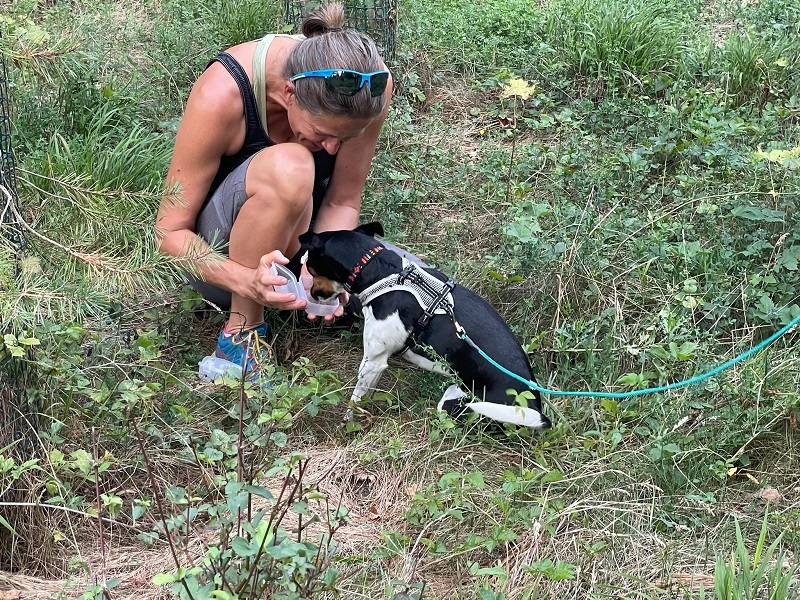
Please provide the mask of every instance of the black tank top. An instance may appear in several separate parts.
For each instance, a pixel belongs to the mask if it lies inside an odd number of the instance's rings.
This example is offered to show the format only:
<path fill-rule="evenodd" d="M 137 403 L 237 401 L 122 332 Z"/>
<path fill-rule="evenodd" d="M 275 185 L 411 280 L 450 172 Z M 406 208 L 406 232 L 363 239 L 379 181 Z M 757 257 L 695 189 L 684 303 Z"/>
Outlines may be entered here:
<path fill-rule="evenodd" d="M 213 180 L 205 201 L 204 206 L 225 178 L 250 157 L 262 149 L 276 144 L 266 134 L 259 119 L 254 93 L 246 73 L 236 59 L 224 52 L 219 54 L 210 61 L 206 68 L 214 62 L 220 62 L 238 85 L 242 99 L 246 124 L 246 134 L 242 148 L 235 154 L 222 156 L 219 168 Z M 315 164 L 315 178 L 313 195 L 314 201 L 313 215 L 316 215 L 326 190 L 335 165 L 336 156 L 328 153 L 323 149 L 313 153 Z"/>

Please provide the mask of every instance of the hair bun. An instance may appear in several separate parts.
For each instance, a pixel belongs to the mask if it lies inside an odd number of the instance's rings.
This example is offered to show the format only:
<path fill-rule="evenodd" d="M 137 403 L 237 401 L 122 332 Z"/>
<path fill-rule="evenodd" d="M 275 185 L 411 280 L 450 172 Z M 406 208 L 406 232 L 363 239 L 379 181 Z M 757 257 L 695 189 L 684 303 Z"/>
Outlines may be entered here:
<path fill-rule="evenodd" d="M 345 13 L 343 5 L 338 3 L 331 3 L 323 6 L 308 13 L 303 22 L 301 28 L 302 33 L 306 38 L 316 36 L 331 32 L 341 32 L 344 25 L 345 17 Z"/>

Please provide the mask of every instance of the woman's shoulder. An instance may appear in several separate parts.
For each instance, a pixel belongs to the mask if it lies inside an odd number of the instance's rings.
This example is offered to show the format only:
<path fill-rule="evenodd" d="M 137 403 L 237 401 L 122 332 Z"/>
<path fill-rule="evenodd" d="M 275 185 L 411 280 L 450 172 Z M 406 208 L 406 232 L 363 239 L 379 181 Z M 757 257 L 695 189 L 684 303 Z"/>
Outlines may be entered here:
<path fill-rule="evenodd" d="M 199 77 L 192 88 L 187 103 L 184 116 L 204 127 L 220 125 L 226 127 L 230 127 L 242 120 L 243 104 L 239 87 L 224 65 L 218 62 L 213 62 Z"/>

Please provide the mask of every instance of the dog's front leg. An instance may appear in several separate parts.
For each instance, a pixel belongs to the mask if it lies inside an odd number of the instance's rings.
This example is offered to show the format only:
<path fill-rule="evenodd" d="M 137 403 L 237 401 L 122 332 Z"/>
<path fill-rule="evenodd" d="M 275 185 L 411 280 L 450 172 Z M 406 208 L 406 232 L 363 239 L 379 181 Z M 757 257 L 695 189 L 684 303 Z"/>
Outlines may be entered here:
<path fill-rule="evenodd" d="M 371 357 L 365 354 L 362 360 L 359 370 L 358 379 L 351 397 L 351 401 L 353 405 L 357 405 L 365 394 L 376 388 L 381 375 L 388 365 L 387 359 L 390 354 Z M 346 410 L 344 417 L 344 421 L 351 421 L 353 417 L 353 408 L 351 407 Z"/>
<path fill-rule="evenodd" d="M 358 404 L 364 395 L 376 388 L 381 375 L 388 366 L 388 358 L 402 347 L 408 334 L 396 313 L 385 319 L 379 320 L 374 317 L 371 307 L 365 307 L 363 311 L 364 316 L 363 357 L 359 370 L 358 377 L 351 399 L 353 404 Z M 353 412 L 351 407 L 345 414 L 345 421 L 352 420 Z"/>
<path fill-rule="evenodd" d="M 388 366 L 388 355 L 373 357 L 364 356 L 359 369 L 358 380 L 352 395 L 352 402 L 359 403 L 362 397 L 370 391 L 375 389 L 382 373 Z"/>

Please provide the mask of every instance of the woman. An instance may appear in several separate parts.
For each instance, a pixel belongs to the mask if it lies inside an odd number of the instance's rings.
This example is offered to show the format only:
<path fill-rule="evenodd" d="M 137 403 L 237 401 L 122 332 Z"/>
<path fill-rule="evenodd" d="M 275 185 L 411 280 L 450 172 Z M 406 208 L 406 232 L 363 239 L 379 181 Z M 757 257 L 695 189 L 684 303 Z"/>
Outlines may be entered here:
<path fill-rule="evenodd" d="M 230 309 L 229 317 L 219 336 L 215 355 L 240 365 L 251 378 L 257 376 L 258 364 L 269 359 L 263 310 L 265 306 L 281 310 L 303 310 L 307 303 L 291 294 L 274 292 L 273 286 L 286 284 L 285 278 L 270 274 L 271 263 L 287 264 L 299 249 L 298 237 L 312 226 L 317 231 L 351 229 L 358 225 L 361 197 L 381 127 L 387 113 L 393 83 L 373 41 L 356 31 L 343 29 L 344 11 L 340 4 L 330 4 L 310 14 L 302 24 L 302 36 L 274 35 L 232 47 L 214 58 L 192 88 L 178 132 L 157 221 L 161 252 L 187 261 L 193 285 L 209 300 Z"/>

